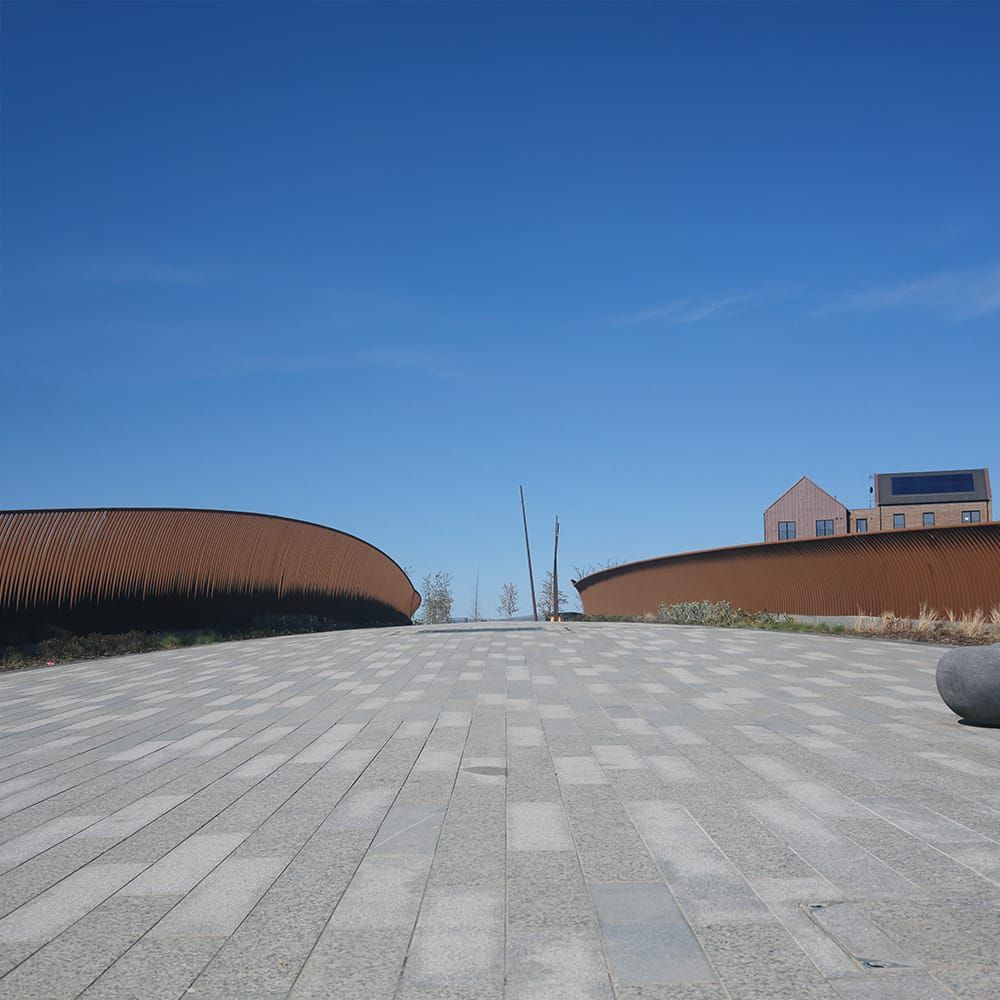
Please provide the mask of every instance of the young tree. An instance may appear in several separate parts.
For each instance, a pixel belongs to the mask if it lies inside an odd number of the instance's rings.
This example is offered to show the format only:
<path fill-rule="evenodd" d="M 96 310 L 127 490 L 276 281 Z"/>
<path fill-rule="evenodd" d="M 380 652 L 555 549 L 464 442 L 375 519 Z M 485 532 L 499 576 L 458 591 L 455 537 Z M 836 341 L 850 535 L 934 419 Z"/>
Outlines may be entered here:
<path fill-rule="evenodd" d="M 509 582 L 504 584 L 500 593 L 499 605 L 497 610 L 509 619 L 519 610 L 517 589 L 515 583 Z"/>
<path fill-rule="evenodd" d="M 548 620 L 553 614 L 553 576 L 552 571 L 547 571 L 542 581 L 537 603 L 540 620 Z M 560 609 L 566 608 L 568 599 L 561 589 L 559 595 L 559 605 Z"/>
<path fill-rule="evenodd" d="M 427 624 L 448 623 L 451 619 L 453 602 L 451 574 L 438 570 L 435 574 L 425 576 L 422 587 L 423 606 L 424 612 L 422 623 Z"/>

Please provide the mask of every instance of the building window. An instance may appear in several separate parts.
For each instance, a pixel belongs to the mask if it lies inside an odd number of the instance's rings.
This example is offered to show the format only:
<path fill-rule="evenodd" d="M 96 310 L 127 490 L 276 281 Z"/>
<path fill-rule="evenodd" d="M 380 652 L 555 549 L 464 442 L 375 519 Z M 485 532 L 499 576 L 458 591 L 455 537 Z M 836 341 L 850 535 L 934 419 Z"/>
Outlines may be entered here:
<path fill-rule="evenodd" d="M 868 529 L 868 518 L 857 518 L 855 524 L 855 529 L 857 533 L 867 533 Z"/>
<path fill-rule="evenodd" d="M 832 519 L 826 519 L 824 520 L 816 520 L 815 524 L 817 537 L 826 536 L 832 536 L 834 533 L 834 523 Z"/>
<path fill-rule="evenodd" d="M 905 528 L 906 525 L 905 520 L 905 514 L 901 513 L 897 513 L 893 515 L 893 525 L 894 529 Z"/>
<path fill-rule="evenodd" d="M 778 521 L 778 540 L 796 539 L 796 521 Z"/>
<path fill-rule="evenodd" d="M 968 510 L 962 512 L 962 523 L 980 523 L 981 519 L 981 512 L 978 510 Z"/>
<path fill-rule="evenodd" d="M 923 527 L 935 526 L 935 512 L 923 512 Z"/>

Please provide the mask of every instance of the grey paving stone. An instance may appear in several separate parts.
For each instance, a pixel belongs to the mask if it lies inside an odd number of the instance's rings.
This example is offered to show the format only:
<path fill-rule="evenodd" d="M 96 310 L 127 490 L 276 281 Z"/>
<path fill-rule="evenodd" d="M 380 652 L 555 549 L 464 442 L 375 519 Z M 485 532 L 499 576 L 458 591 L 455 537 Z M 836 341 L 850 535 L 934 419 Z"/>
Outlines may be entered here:
<path fill-rule="evenodd" d="M 835 979 L 831 982 L 839 996 L 845 1000 L 951 1000 L 956 995 L 949 988 L 928 974 L 904 972 L 887 972 L 880 974 L 849 978 Z"/>
<path fill-rule="evenodd" d="M 828 977 L 859 975 L 860 966 L 834 937 L 812 917 L 810 907 L 819 902 L 832 903 L 838 899 L 837 891 L 827 880 L 817 878 L 772 878 L 756 880 L 753 884 L 755 891 L 819 970 Z"/>
<path fill-rule="evenodd" d="M 592 756 L 566 756 L 556 755 L 553 759 L 558 779 L 564 785 L 602 785 L 608 783 L 608 779 L 596 758 Z"/>
<path fill-rule="evenodd" d="M 615 989 L 616 1000 L 729 1000 L 730 995 L 720 983 L 694 984 L 672 984 L 668 985 L 658 984 L 633 985 L 618 983 Z"/>
<path fill-rule="evenodd" d="M 152 937 L 147 935 L 141 939 L 120 958 L 81 995 L 88 1000 L 146 1000 L 166 1000 L 184 995 L 188 987 L 224 942 L 225 938 L 197 937 Z"/>
<path fill-rule="evenodd" d="M 89 839 L 123 839 L 139 830 L 182 802 L 186 796 L 178 795 L 151 795 L 143 798 L 119 810 L 100 822 L 86 828 L 77 836 Z"/>
<path fill-rule="evenodd" d="M 240 844 L 244 837 L 239 834 L 197 834 L 185 840 L 122 889 L 124 896 L 166 894 L 184 894 L 191 890 L 217 865 Z"/>
<path fill-rule="evenodd" d="M 463 985 L 469 990 L 481 985 L 493 992 L 503 985 L 505 929 L 503 887 L 492 889 L 465 887 L 456 889 L 438 886 L 433 877 L 420 913 L 404 982 L 429 987 L 434 984 L 451 987 Z"/>
<path fill-rule="evenodd" d="M 445 805 L 414 804 L 407 802 L 398 802 L 388 813 L 369 850 L 373 856 L 402 854 L 413 855 L 432 855 L 439 836 L 446 809 Z"/>
<path fill-rule="evenodd" d="M 93 909 L 68 929 L 35 952 L 0 981 L 0 998 L 12 1000 L 57 1000 L 74 998 L 80 994 L 122 954 L 142 937 L 151 926 L 179 900 L 180 896 L 159 896 L 153 899 L 126 899 L 119 895 L 112 897 Z"/>
<path fill-rule="evenodd" d="M 172 651 L 0 676 L 0 996 L 255 997 L 611 997 L 627 1000 L 995 995 L 1000 906 L 1000 732 L 960 727 L 936 698 L 934 648 L 821 637 L 623 624 L 489 625 L 331 633 Z M 636 977 L 676 975 L 682 966 L 665 958 L 677 941 L 698 941 L 716 982 L 635 982 Z M 867 951 L 901 960 L 891 969 L 864 968 Z"/>
<path fill-rule="evenodd" d="M 662 874 L 655 860 L 650 857 L 642 845 L 630 841 L 617 846 L 604 845 L 597 848 L 580 848 L 579 853 L 580 861 L 588 882 L 648 882 L 661 878 Z"/>
<path fill-rule="evenodd" d="M 902 947 L 917 957 L 928 968 L 950 965 L 982 966 L 997 960 L 997 942 L 1000 938 L 1000 904 L 995 900 L 985 904 L 975 900 L 944 899 L 940 900 L 888 901 L 867 901 L 855 904 L 874 924 Z"/>
<path fill-rule="evenodd" d="M 286 996 L 324 929 L 344 887 L 317 883 L 310 888 L 293 891 L 270 890 L 192 983 L 190 995 L 228 997 Z"/>
<path fill-rule="evenodd" d="M 328 928 L 317 943 L 288 995 L 295 999 L 306 998 L 318 1000 L 357 1000 L 362 997 L 378 1000 L 389 1000 L 395 995 L 409 943 L 409 933 L 396 930 L 366 928 L 359 931 L 339 926 Z"/>
<path fill-rule="evenodd" d="M 808 907 L 810 917 L 850 955 L 863 966 L 875 963 L 881 967 L 915 968 L 918 964 L 914 958 L 870 921 L 859 909 L 849 902 L 814 903 Z"/>
<path fill-rule="evenodd" d="M 511 927 L 592 926 L 596 921 L 576 854 L 570 851 L 562 852 L 515 852 L 509 856 L 507 870 L 507 897 L 508 919 Z"/>
<path fill-rule="evenodd" d="M 613 992 L 607 968 L 601 956 L 596 928 L 574 927 L 549 927 L 510 931 L 508 957 L 508 996 L 521 1000 L 612 1000 Z"/>
<path fill-rule="evenodd" d="M 423 856 L 382 856 L 368 855 L 360 866 L 343 895 L 331 920 L 331 925 L 340 928 L 365 929 L 412 928 L 420 903 L 429 867 L 429 859 Z"/>
<path fill-rule="evenodd" d="M 682 806 L 673 802 L 630 802 L 628 808 L 649 848 L 659 863 L 665 879 L 675 894 L 689 920 L 696 925 L 744 922 L 769 919 L 768 911 L 739 872 Z"/>
<path fill-rule="evenodd" d="M 6 871 L 40 854 L 100 820 L 101 816 L 91 815 L 70 815 L 56 818 L 29 831 L 0 844 L 0 871 Z"/>
<path fill-rule="evenodd" d="M 913 883 L 848 838 L 838 835 L 835 830 L 821 822 L 813 813 L 798 805 L 784 800 L 761 800 L 750 803 L 750 808 L 759 819 L 821 873 L 850 895 L 907 896 L 917 897 L 919 892 Z"/>
<path fill-rule="evenodd" d="M 536 851 L 572 851 L 573 844 L 562 802 L 527 802 L 511 803 L 508 808 L 508 845 L 511 852 Z"/>
<path fill-rule="evenodd" d="M 949 964 L 934 969 L 934 976 L 958 997 L 972 1000 L 996 996 L 996 985 L 1000 977 L 1000 963 L 994 961 L 977 965 L 963 964 Z"/>
<path fill-rule="evenodd" d="M 52 939 L 114 893 L 143 870 L 141 865 L 112 865 L 92 863 L 64 879 L 9 914 L 0 921 L 0 942 L 44 942 Z"/>
<path fill-rule="evenodd" d="M 232 934 L 290 859 L 286 858 L 229 858 L 217 867 L 156 925 L 151 934 L 158 937 L 199 935 L 224 938 Z M 170 882 L 177 869 L 166 872 L 165 881 Z M 187 872 L 179 871 L 180 877 L 186 877 Z"/>
<path fill-rule="evenodd" d="M 731 996 L 748 997 L 824 997 L 835 998 L 837 994 L 828 980 L 822 979 L 791 935 L 776 921 L 768 923 L 726 924 L 699 928 L 698 935 L 708 957 Z"/>
<path fill-rule="evenodd" d="M 650 883 L 614 884 L 593 884 L 589 886 L 615 982 L 632 985 L 711 982 L 717 979 L 694 934 L 669 890 L 661 884 Z"/>

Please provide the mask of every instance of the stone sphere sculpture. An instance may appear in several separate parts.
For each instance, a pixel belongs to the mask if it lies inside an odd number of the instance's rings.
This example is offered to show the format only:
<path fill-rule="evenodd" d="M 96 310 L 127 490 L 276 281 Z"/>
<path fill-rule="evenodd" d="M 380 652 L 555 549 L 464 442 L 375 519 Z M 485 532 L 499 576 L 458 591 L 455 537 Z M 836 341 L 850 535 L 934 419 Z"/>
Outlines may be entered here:
<path fill-rule="evenodd" d="M 948 707 L 965 721 L 979 725 L 1000 726 L 1000 642 L 989 646 L 955 648 L 945 653 L 940 659 L 936 673 L 936 682 L 939 694 Z"/>

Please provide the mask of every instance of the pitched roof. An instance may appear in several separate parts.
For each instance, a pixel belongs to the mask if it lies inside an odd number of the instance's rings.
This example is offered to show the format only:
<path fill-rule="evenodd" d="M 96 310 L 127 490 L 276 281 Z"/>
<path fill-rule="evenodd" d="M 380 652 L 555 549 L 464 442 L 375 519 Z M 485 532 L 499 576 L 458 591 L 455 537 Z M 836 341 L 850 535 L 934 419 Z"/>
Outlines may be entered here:
<path fill-rule="evenodd" d="M 839 499 L 820 487 L 807 476 L 803 476 L 790 487 L 770 505 L 764 511 L 770 510 L 789 494 L 802 484 L 805 483 L 826 496 L 837 504 L 846 507 Z"/>

